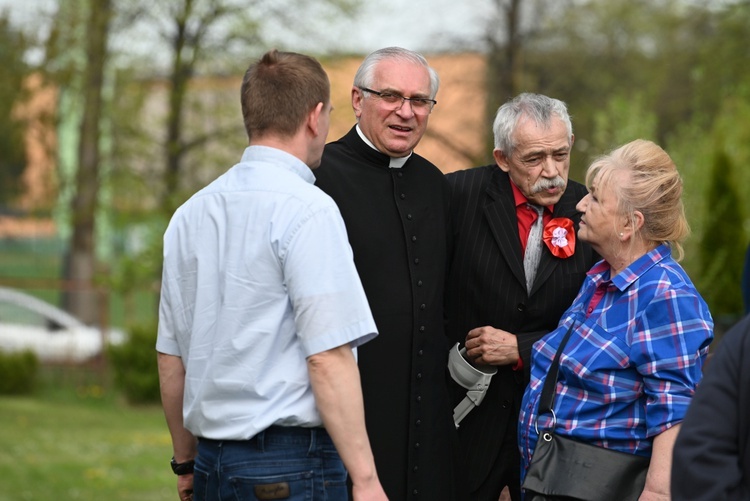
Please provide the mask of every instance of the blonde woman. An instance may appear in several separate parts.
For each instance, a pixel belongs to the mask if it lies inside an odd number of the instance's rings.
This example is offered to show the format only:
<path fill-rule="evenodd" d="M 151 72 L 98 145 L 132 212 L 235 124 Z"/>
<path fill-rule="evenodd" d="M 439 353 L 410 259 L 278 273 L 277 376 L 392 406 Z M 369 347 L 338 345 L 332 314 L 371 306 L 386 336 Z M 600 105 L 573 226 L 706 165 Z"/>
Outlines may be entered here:
<path fill-rule="evenodd" d="M 564 313 L 558 327 L 533 346 L 531 380 L 522 403 L 519 431 L 519 446 L 522 456 L 522 476 L 528 470 L 538 439 L 538 430 L 553 428 L 553 433 L 609 449 L 652 458 L 640 500 L 669 499 L 671 454 L 676 435 L 701 376 L 702 369 L 713 334 L 713 322 L 707 306 L 678 261 L 684 253 L 680 242 L 690 233 L 681 200 L 682 181 L 672 159 L 661 147 L 649 141 L 635 140 L 596 160 L 588 169 L 586 183 L 590 193 L 577 204 L 582 215 L 578 237 L 589 244 L 604 258 L 591 269 L 573 305 Z M 547 372 L 562 340 L 572 325 L 572 332 L 561 353 L 553 408 L 555 419 L 549 414 L 537 417 L 538 402 Z"/>

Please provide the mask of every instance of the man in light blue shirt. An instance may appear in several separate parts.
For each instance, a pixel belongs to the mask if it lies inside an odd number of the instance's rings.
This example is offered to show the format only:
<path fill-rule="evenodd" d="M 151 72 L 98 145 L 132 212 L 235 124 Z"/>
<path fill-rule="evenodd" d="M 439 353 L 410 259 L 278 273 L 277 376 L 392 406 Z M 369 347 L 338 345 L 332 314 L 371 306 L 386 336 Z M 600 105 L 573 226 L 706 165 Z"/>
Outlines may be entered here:
<path fill-rule="evenodd" d="M 164 237 L 164 260 L 157 344 L 162 401 L 173 444 L 172 468 L 177 475 L 180 500 L 223 500 L 230 492 L 242 499 L 346 499 L 346 466 L 353 482 L 355 499 L 386 499 L 378 479 L 366 431 L 355 347 L 378 335 L 353 260 L 344 224 L 333 200 L 314 186 L 313 169 L 319 166 L 331 114 L 329 80 L 319 63 L 310 57 L 273 50 L 251 65 L 244 77 L 241 94 L 243 116 L 250 144 L 238 164 L 193 196 L 175 212 Z"/>

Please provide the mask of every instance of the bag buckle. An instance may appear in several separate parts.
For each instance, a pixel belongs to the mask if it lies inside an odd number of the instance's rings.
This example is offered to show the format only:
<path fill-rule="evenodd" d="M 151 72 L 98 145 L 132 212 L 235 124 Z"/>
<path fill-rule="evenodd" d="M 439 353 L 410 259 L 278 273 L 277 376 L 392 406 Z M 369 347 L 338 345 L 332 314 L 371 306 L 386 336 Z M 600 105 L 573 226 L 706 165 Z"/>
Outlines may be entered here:
<path fill-rule="evenodd" d="M 553 410 L 548 411 L 552 414 L 552 423 L 548 430 L 554 430 L 556 423 L 556 415 Z M 534 424 L 534 428 L 537 435 L 539 435 L 538 421 L 541 415 L 537 415 Z M 547 431 L 544 435 L 545 435 L 544 439 L 549 442 L 551 439 L 551 432 Z M 549 438 L 546 438 L 546 435 L 549 435 Z"/>

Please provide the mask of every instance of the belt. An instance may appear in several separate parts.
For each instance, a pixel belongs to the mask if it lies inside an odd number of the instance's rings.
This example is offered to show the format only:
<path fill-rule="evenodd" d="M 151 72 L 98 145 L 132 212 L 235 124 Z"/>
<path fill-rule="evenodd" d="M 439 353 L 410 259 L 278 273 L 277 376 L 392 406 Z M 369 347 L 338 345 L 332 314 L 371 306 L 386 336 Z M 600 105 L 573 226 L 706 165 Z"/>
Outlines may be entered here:
<path fill-rule="evenodd" d="M 331 440 L 325 428 L 321 427 L 282 426 L 272 425 L 248 439 L 211 439 L 203 437 L 197 437 L 201 441 L 216 446 L 223 444 L 252 445 L 258 445 L 262 447 L 264 443 L 273 443 L 281 441 L 303 443 L 313 440 Z"/>

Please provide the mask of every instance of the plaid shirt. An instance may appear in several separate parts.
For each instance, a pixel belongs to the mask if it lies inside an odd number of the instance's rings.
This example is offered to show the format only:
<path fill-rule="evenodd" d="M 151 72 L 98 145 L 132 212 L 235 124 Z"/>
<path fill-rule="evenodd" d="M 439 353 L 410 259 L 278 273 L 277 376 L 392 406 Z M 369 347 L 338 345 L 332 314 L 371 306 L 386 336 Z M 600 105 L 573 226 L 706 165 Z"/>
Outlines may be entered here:
<path fill-rule="evenodd" d="M 577 297 L 561 319 L 559 327 L 534 344 L 532 358 L 531 381 L 525 392 L 521 407 L 518 441 L 522 457 L 522 477 L 528 468 L 538 437 L 535 428 L 539 400 L 546 375 L 560 343 L 571 324 L 575 322 L 574 330 L 562 352 L 554 405 L 556 433 L 596 445 L 650 457 L 653 438 L 683 419 L 701 374 L 709 344 L 713 338 L 713 322 L 707 306 L 680 265 L 673 260 L 669 246 L 661 245 L 637 260 L 611 280 L 609 263 L 602 260 L 591 269 Z M 551 414 L 539 417 L 538 430 L 547 429 L 553 424 Z"/>

